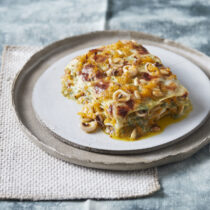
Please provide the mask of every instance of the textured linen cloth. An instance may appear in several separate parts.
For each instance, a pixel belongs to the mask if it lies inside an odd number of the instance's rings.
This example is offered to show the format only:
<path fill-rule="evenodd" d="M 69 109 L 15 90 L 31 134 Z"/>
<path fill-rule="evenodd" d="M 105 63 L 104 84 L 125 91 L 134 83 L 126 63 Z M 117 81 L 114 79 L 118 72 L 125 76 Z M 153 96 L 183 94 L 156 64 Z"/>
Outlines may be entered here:
<path fill-rule="evenodd" d="M 41 150 L 31 142 L 23 133 L 15 119 L 15 115 L 12 109 L 10 95 L 11 85 L 15 75 L 21 68 L 28 58 L 40 48 L 34 47 L 13 47 L 7 46 L 4 50 L 2 62 L 2 68 L 0 74 L 0 198 L 19 199 L 47 200 L 54 199 L 73 199 L 100 198 L 105 199 L 110 198 L 115 199 L 133 197 L 139 197 L 148 195 L 160 189 L 157 174 L 157 169 L 155 168 L 133 172 L 116 172 L 91 169 L 70 164 L 50 156 Z"/>

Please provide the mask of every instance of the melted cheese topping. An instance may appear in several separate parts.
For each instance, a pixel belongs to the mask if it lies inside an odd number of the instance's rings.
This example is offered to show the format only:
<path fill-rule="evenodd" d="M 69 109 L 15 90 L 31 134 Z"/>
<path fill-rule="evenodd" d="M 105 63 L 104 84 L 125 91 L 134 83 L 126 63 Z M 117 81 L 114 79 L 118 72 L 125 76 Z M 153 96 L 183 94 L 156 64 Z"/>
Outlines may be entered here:
<path fill-rule="evenodd" d="M 65 97 L 75 99 L 80 103 L 84 105 L 80 114 L 82 122 L 81 127 L 87 132 L 94 132 L 100 126 L 105 132 L 114 137 L 124 137 L 128 132 L 131 139 L 135 139 L 147 133 L 152 130 L 157 131 L 160 129 L 156 123 L 159 119 L 167 115 L 176 116 L 182 116 L 186 111 L 190 105 L 187 89 L 180 84 L 175 75 L 171 72 L 169 68 L 164 66 L 159 58 L 151 54 L 141 45 L 133 41 L 118 41 L 117 43 L 90 50 L 88 53 L 77 57 L 70 62 L 65 69 L 65 74 L 62 79 L 62 92 Z"/>

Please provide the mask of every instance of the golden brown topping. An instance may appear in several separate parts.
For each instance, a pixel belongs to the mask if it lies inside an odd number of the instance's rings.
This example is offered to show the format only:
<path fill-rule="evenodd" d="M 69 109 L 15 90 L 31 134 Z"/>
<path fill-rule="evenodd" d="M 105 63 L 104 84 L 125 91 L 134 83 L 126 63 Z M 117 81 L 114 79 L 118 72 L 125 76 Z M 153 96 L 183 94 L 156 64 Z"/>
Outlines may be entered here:
<path fill-rule="evenodd" d="M 101 52 L 104 50 L 101 48 L 97 48 L 99 49 L 93 49 L 89 50 L 90 53 L 94 53 Z"/>
<path fill-rule="evenodd" d="M 162 63 L 156 62 L 155 65 L 156 67 L 160 68 L 164 67 Z"/>
<path fill-rule="evenodd" d="M 130 100 L 126 102 L 126 105 L 131 109 L 133 109 L 134 105 L 134 102 L 131 98 Z"/>
<path fill-rule="evenodd" d="M 102 79 L 102 78 L 106 77 L 106 73 L 100 70 L 99 69 L 96 73 L 95 77 L 98 79 Z"/>
<path fill-rule="evenodd" d="M 158 76 L 159 74 L 159 69 L 154 65 L 150 63 L 147 63 L 145 66 L 145 70 L 149 72 L 150 75 L 154 76 Z"/>
<path fill-rule="evenodd" d="M 117 106 L 117 115 L 122 116 L 120 117 L 125 117 L 127 114 L 129 110 L 129 107 L 124 105 L 121 105 Z"/>
<path fill-rule="evenodd" d="M 99 125 L 103 127 L 104 126 L 103 122 L 104 120 L 102 116 L 103 115 L 98 114 L 97 116 L 96 114 L 96 121 Z"/>
<path fill-rule="evenodd" d="M 136 44 L 138 43 L 132 42 L 132 44 L 131 44 L 134 50 L 135 48 L 138 52 L 140 54 L 145 55 L 143 54 L 148 54 L 149 53 L 146 48 L 145 48 L 141 45 Z"/>
<path fill-rule="evenodd" d="M 112 117 L 113 113 L 113 105 L 110 105 L 108 109 L 108 111 Z"/>
<path fill-rule="evenodd" d="M 141 78 L 142 78 L 147 81 L 150 81 L 152 78 L 153 77 L 149 74 L 145 72 L 141 74 Z"/>
<path fill-rule="evenodd" d="M 104 62 L 107 58 L 106 56 L 100 55 L 96 55 L 95 54 L 94 59 L 96 62 L 96 63 L 100 63 Z"/>
<path fill-rule="evenodd" d="M 123 69 L 121 68 L 116 68 L 118 69 L 114 69 L 111 71 L 111 75 L 114 76 L 121 76 L 123 73 Z"/>
<path fill-rule="evenodd" d="M 109 86 L 109 82 L 101 81 L 98 82 L 94 84 L 95 91 L 97 94 L 102 92 L 108 88 Z"/>
<path fill-rule="evenodd" d="M 93 70 L 95 66 L 91 64 L 88 64 L 84 66 L 81 72 L 82 77 L 84 81 L 90 81 L 91 79 L 91 75 L 93 72 Z"/>
<path fill-rule="evenodd" d="M 79 99 L 78 98 L 85 95 L 83 91 L 78 92 L 75 96 L 74 95 L 75 99 Z"/>
<path fill-rule="evenodd" d="M 188 92 L 185 92 L 182 97 L 186 98 L 188 96 Z"/>
<path fill-rule="evenodd" d="M 113 95 L 113 99 L 116 101 L 123 102 L 128 101 L 130 98 L 130 94 L 129 94 L 124 91 L 119 89 L 120 90 L 115 91 Z"/>

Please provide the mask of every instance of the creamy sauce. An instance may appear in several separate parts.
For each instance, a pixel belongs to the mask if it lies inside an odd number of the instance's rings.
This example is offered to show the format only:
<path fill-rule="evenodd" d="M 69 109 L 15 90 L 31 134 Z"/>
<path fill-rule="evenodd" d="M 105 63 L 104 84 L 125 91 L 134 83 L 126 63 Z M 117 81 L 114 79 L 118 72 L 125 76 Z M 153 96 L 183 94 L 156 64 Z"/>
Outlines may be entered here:
<path fill-rule="evenodd" d="M 133 140 L 128 137 L 118 138 L 120 137 L 112 137 L 113 139 L 125 141 L 136 141 L 144 139 L 151 137 L 152 137 L 161 133 L 165 130 L 166 126 L 167 128 L 168 126 L 181 121 L 186 118 L 187 118 L 187 117 L 192 110 L 193 109 L 191 105 L 187 112 L 182 116 L 178 118 L 174 118 L 168 115 L 164 117 L 157 121 L 157 125 L 161 126 L 160 127 L 160 131 L 154 132 L 149 132 L 139 138 L 138 138 L 134 140 Z"/>

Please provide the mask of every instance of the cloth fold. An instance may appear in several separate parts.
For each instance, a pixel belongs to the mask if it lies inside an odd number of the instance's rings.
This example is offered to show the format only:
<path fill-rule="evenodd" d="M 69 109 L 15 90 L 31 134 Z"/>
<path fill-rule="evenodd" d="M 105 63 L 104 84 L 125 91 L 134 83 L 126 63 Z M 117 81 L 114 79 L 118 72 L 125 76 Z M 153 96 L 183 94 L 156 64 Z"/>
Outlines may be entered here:
<path fill-rule="evenodd" d="M 103 199 L 115 199 L 139 197 L 149 195 L 160 189 L 157 172 L 156 168 L 132 172 L 120 172 L 106 171 L 82 167 L 70 164 L 50 156 L 41 150 L 30 141 L 23 133 L 20 129 L 15 119 L 14 113 L 11 106 L 10 99 L 11 84 L 17 72 L 24 64 L 30 56 L 41 48 L 35 47 L 29 47 L 7 46 L 4 50 L 2 58 L 2 66 L 0 74 L 0 198 L 15 199 L 49 200 L 64 199 L 84 199 L 88 198 Z"/>

